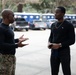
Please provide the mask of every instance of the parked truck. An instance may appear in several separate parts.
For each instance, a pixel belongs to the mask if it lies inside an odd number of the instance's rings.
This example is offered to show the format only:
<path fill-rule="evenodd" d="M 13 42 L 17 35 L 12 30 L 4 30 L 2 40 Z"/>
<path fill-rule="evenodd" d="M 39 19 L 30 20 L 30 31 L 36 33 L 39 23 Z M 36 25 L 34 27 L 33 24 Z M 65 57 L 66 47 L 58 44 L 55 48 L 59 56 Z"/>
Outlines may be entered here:
<path fill-rule="evenodd" d="M 29 29 L 28 21 L 27 23 L 24 18 L 15 18 L 15 20 L 13 24 L 12 25 L 15 31 L 16 30 L 21 30 L 25 29 L 27 32 Z"/>

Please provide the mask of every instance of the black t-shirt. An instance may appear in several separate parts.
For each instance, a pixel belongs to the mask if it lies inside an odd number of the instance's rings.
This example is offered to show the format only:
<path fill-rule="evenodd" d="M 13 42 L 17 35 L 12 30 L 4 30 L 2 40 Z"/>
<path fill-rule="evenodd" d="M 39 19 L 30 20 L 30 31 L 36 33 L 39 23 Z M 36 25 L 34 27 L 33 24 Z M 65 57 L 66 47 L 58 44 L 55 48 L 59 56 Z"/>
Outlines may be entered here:
<path fill-rule="evenodd" d="M 64 20 L 62 23 L 56 22 L 52 24 L 51 29 L 51 33 L 49 38 L 49 42 L 54 43 L 61 43 L 62 45 L 62 47 L 70 47 L 68 46 L 74 44 L 75 40 L 75 33 L 74 28 L 72 24 Z"/>

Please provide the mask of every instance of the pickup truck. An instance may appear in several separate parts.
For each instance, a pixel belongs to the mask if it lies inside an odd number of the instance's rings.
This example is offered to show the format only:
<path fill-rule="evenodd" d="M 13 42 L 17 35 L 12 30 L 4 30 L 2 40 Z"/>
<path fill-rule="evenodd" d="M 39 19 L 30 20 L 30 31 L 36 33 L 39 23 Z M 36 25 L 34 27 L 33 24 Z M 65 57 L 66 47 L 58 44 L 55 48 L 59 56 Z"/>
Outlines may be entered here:
<path fill-rule="evenodd" d="M 15 20 L 13 24 L 14 31 L 15 30 L 21 30 L 25 29 L 27 32 L 29 28 L 28 22 L 26 22 L 24 18 L 15 18 Z"/>

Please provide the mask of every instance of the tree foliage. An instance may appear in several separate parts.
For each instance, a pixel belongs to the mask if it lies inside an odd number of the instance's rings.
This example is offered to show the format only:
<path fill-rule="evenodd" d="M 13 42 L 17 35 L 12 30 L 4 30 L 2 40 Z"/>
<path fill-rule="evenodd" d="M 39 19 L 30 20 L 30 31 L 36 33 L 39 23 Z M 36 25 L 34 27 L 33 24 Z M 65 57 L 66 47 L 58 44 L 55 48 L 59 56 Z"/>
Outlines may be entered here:
<path fill-rule="evenodd" d="M 76 13 L 76 0 L 39 0 L 39 2 L 38 3 L 34 3 L 32 2 L 32 3 L 25 3 L 26 2 L 26 0 L 0 0 L 0 11 L 5 8 L 9 8 L 12 9 L 12 10 L 17 11 L 17 8 L 19 4 L 23 4 L 23 8 L 26 8 L 29 9 L 32 8 L 38 11 L 37 12 L 41 11 L 41 12 L 45 12 L 46 9 L 48 13 L 50 11 L 51 13 L 54 12 L 54 10 L 57 6 L 64 6 L 68 11 L 71 10 L 71 12 Z M 1 2 L 4 1 L 4 4 Z M 28 6 L 28 4 L 30 5 Z M 28 8 L 29 7 L 29 8 Z"/>

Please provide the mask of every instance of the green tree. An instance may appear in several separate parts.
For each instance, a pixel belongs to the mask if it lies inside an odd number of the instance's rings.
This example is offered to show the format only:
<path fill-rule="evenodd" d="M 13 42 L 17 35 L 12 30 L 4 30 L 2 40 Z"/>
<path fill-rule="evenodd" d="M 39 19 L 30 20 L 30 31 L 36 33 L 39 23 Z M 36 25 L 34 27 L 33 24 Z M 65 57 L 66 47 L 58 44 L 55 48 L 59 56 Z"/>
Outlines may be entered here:
<path fill-rule="evenodd" d="M 71 3 L 72 3 L 71 6 L 73 7 L 70 7 L 74 10 L 72 10 L 76 15 L 76 0 L 72 0 Z"/>

